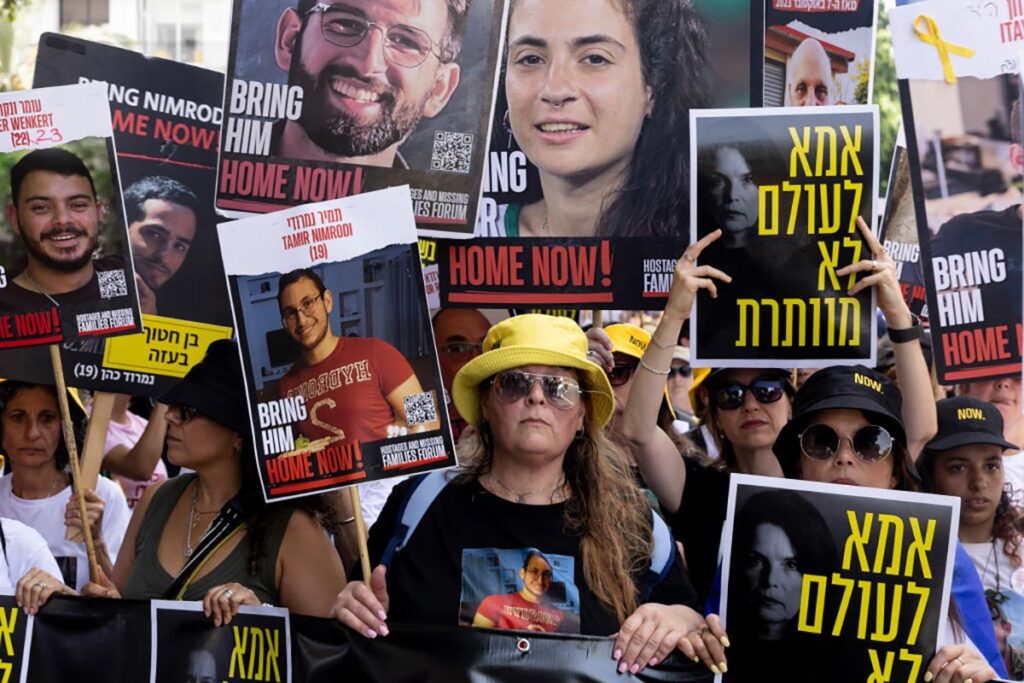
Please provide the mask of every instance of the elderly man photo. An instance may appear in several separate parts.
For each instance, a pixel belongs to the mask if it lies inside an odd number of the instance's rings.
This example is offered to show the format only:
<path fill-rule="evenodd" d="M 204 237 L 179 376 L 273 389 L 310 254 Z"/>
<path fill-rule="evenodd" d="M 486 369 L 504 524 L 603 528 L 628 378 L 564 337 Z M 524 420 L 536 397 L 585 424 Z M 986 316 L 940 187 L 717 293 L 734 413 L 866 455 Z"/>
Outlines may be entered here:
<path fill-rule="evenodd" d="M 456 63 L 465 30 L 469 0 L 343 0 L 335 2 L 299 1 L 297 7 L 286 9 L 278 20 L 275 47 L 276 63 L 288 73 L 288 83 L 304 90 L 301 114 L 297 120 L 280 120 L 274 127 L 271 147 L 274 155 L 310 160 L 403 168 L 408 167 L 398 150 L 423 118 L 434 118 L 445 108 L 460 81 L 460 67 Z"/>
<path fill-rule="evenodd" d="M 826 106 L 834 104 L 834 90 L 830 60 L 821 42 L 813 38 L 807 38 L 800 43 L 792 54 L 786 69 L 786 86 L 784 98 L 784 106 Z"/>

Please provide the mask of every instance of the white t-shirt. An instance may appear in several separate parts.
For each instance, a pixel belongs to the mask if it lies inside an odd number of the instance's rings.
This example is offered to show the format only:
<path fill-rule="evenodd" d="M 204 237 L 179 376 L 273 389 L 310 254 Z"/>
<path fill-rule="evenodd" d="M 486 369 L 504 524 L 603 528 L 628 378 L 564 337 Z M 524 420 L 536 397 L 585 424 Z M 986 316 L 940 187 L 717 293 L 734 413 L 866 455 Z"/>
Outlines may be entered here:
<path fill-rule="evenodd" d="M 70 579 L 74 579 L 73 589 L 81 589 L 89 580 L 88 561 L 84 543 L 65 540 L 64 514 L 66 506 L 71 497 L 72 487 L 68 486 L 53 496 L 41 499 L 23 499 L 13 495 L 11 479 L 13 475 L 9 474 L 0 478 L 0 516 L 9 517 L 28 525 L 42 535 L 62 571 L 58 576 L 63 576 L 67 584 L 71 585 Z M 103 537 L 111 562 L 115 562 L 130 518 L 130 512 L 123 492 L 118 484 L 104 477 L 100 477 L 95 491 L 105 502 L 102 524 Z"/>
<path fill-rule="evenodd" d="M 6 544 L 6 553 L 3 558 L 3 564 L 0 570 L 0 591 L 13 590 L 18 580 L 33 568 L 39 568 L 59 579 L 61 578 L 60 570 L 44 539 L 37 531 L 18 521 L 7 518 L 0 519 Z"/>
<path fill-rule="evenodd" d="M 1004 453 L 1002 460 L 1004 472 L 1004 481 L 1012 486 L 1014 490 L 1013 499 L 1015 503 L 1019 504 L 1024 503 L 1024 452 L 1018 452 L 1014 453 Z"/>
<path fill-rule="evenodd" d="M 397 485 L 409 477 L 407 475 L 393 478 L 373 481 L 358 485 L 360 497 L 360 507 L 362 511 L 366 528 L 369 529 L 377 519 L 393 489 Z"/>

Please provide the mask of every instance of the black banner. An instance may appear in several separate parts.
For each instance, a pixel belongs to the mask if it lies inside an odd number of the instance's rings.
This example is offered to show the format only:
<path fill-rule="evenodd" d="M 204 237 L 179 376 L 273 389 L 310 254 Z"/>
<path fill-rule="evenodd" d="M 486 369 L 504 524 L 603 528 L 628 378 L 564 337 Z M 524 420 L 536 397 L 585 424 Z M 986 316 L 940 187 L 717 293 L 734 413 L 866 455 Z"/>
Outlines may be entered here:
<path fill-rule="evenodd" d="M 670 288 L 676 261 L 688 244 L 684 237 L 645 240 L 632 238 L 598 238 L 556 239 L 504 238 L 476 239 L 471 242 L 455 240 L 438 240 L 436 246 L 441 306 L 469 308 L 503 307 L 618 310 L 625 309 L 653 310 L 663 308 Z"/>
<path fill-rule="evenodd" d="M 613 639 L 605 638 L 512 632 L 474 628 L 390 624 L 390 635 L 371 640 L 352 633 L 333 620 L 290 615 L 290 643 L 292 680 L 307 683 L 334 683 L 341 681 L 401 683 L 501 681 L 562 682 L 622 681 L 612 657 Z M 29 661 L 30 680 L 46 683 L 139 682 L 151 680 L 152 626 L 150 602 L 144 601 L 54 597 L 34 619 Z M 709 682 L 713 679 L 709 670 L 674 652 L 666 661 L 631 677 L 637 681 Z M 188 661 L 191 640 L 161 639 L 158 659 Z M 193 637 L 215 639 L 219 631 L 233 638 L 231 625 L 217 629 L 209 619 L 206 630 L 190 629 Z M 260 680 L 255 678 L 230 678 L 225 675 L 216 680 Z"/>

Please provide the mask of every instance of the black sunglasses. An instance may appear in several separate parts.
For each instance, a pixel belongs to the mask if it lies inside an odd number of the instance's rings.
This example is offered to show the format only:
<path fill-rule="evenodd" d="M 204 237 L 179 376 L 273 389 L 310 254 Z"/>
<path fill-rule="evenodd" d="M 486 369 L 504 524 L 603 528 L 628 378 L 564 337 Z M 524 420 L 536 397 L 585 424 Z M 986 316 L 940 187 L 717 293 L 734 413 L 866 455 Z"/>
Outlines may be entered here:
<path fill-rule="evenodd" d="M 176 410 L 181 417 L 182 424 L 190 421 L 201 412 L 196 408 L 180 404 L 170 404 L 168 407 L 168 411 Z"/>
<path fill-rule="evenodd" d="M 670 368 L 667 374 L 667 379 L 671 380 L 677 375 L 682 378 L 687 378 L 692 376 L 692 368 L 688 365 L 684 365 L 679 367 Z"/>
<path fill-rule="evenodd" d="M 628 382 L 631 377 L 638 367 L 638 360 L 631 362 L 616 362 L 611 370 L 607 372 L 610 384 L 613 386 L 621 386 Z"/>
<path fill-rule="evenodd" d="M 883 460 L 891 454 L 893 441 L 891 435 L 884 427 L 873 425 L 866 425 L 857 430 L 852 437 L 842 436 L 829 425 L 819 423 L 807 427 L 799 436 L 800 447 L 803 454 L 812 459 L 822 461 L 830 460 L 838 453 L 844 440 L 850 439 L 852 449 L 860 460 L 866 462 L 875 462 Z"/>
<path fill-rule="evenodd" d="M 783 378 L 773 377 L 758 377 L 751 384 L 747 385 L 734 381 L 722 382 L 709 388 L 709 397 L 712 403 L 720 409 L 729 410 L 735 410 L 742 406 L 747 391 L 751 391 L 758 402 L 764 404 L 778 402 L 786 392 L 786 382 Z"/>

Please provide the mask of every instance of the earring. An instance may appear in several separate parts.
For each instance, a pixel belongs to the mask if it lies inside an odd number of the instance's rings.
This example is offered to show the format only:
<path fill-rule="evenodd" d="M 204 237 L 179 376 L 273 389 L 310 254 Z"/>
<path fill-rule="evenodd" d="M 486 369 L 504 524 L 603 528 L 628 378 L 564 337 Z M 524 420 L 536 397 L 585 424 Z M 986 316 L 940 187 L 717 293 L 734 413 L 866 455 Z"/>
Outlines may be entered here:
<path fill-rule="evenodd" d="M 582 426 L 575 434 L 575 439 L 580 439 L 584 438 L 586 432 L 585 427 L 586 426 Z"/>

